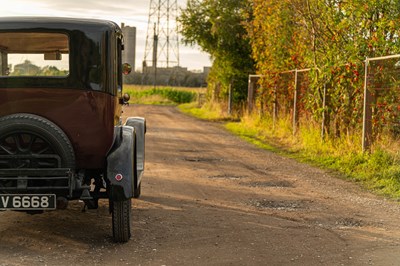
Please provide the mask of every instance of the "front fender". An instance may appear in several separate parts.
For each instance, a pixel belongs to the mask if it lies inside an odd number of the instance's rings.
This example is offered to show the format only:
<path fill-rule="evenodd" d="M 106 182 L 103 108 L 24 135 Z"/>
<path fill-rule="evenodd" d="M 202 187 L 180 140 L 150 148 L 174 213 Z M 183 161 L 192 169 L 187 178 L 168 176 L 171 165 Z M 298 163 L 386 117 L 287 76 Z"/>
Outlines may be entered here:
<path fill-rule="evenodd" d="M 125 125 L 133 127 L 135 129 L 136 143 L 136 161 L 137 159 L 136 169 L 137 173 L 136 174 L 137 180 L 135 180 L 135 186 L 136 190 L 139 186 L 143 175 L 144 170 L 145 158 L 145 143 L 146 125 L 146 121 L 144 118 L 140 117 L 128 117 Z"/>
<path fill-rule="evenodd" d="M 116 137 L 114 144 L 107 157 L 107 166 L 106 177 L 108 181 L 108 192 L 110 200 L 117 201 L 125 200 L 133 197 L 134 189 L 134 183 L 136 171 L 135 164 L 136 166 L 135 157 L 135 129 L 130 126 L 118 126 L 116 129 Z"/>

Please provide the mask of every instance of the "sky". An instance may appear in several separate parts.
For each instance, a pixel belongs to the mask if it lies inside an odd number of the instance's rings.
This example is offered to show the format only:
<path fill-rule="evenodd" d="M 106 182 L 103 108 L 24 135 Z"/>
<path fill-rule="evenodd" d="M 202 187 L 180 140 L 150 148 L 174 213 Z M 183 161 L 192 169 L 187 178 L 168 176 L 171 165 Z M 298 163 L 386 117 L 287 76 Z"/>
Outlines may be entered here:
<path fill-rule="evenodd" d="M 137 32 L 136 41 L 136 68 L 140 68 L 144 57 L 146 35 L 147 33 L 148 16 L 151 0 L 123 0 L 119 1 L 101 0 L 0 0 L 0 16 L 53 16 L 68 17 L 89 18 L 104 19 L 111 20 L 121 25 L 122 21 L 125 25 L 136 27 Z M 180 62 L 180 66 L 186 67 L 190 70 L 202 70 L 204 66 L 210 66 L 211 64 L 208 54 L 201 52 L 200 47 L 189 47 L 179 44 Z M 186 0 L 177 0 L 178 6 L 183 8 L 186 4 Z"/>

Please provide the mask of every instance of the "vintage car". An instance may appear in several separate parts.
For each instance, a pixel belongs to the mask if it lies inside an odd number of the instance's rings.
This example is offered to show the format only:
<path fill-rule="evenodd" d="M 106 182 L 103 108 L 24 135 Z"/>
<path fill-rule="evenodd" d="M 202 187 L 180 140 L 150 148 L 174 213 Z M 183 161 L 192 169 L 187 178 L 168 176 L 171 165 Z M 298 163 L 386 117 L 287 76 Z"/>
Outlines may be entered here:
<path fill-rule="evenodd" d="M 121 119 L 122 106 L 129 101 L 129 95 L 122 92 L 123 80 L 123 72 L 129 72 L 130 66 L 121 62 L 123 43 L 123 35 L 118 25 L 110 21 L 86 19 L 32 17 L 2 17 L 0 21 L 0 209 L 22 211 L 34 214 L 50 210 L 66 208 L 70 200 L 81 200 L 88 209 L 97 209 L 99 199 L 108 199 L 110 212 L 112 216 L 113 239 L 117 242 L 127 242 L 131 235 L 131 199 L 139 197 L 141 190 L 141 179 L 144 169 L 144 148 L 146 124 L 143 117 L 129 117 L 123 126 Z"/>

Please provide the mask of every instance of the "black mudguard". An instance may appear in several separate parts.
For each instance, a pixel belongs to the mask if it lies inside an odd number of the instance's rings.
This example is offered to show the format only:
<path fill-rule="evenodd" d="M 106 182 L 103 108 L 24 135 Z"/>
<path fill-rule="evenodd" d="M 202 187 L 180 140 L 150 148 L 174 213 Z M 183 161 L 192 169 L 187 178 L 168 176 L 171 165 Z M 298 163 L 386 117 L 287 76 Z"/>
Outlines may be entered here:
<path fill-rule="evenodd" d="M 113 147 L 107 157 L 107 170 L 106 177 L 109 182 L 108 187 L 109 199 L 113 201 L 121 201 L 132 198 L 134 194 L 134 183 L 136 171 L 135 152 L 135 129 L 130 126 L 118 126 L 116 129 L 116 138 Z"/>
<path fill-rule="evenodd" d="M 140 117 L 129 117 L 126 122 L 126 126 L 130 126 L 135 128 L 136 144 L 136 168 L 137 174 L 136 172 L 135 189 L 139 187 L 144 170 L 145 158 L 145 143 L 146 125 L 146 121 L 144 118 Z"/>

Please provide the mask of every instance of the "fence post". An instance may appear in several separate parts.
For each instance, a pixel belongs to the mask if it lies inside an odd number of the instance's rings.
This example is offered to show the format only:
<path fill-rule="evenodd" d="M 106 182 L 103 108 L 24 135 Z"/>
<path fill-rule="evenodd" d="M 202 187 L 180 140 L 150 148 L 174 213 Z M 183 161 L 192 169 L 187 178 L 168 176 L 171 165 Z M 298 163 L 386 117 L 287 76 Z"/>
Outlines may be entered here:
<path fill-rule="evenodd" d="M 232 85 L 233 81 L 231 81 L 229 85 L 228 105 L 228 114 L 231 115 L 232 113 L 232 106 L 233 98 L 232 100 L 233 96 L 233 87 Z"/>
<path fill-rule="evenodd" d="M 323 110 L 322 117 L 321 134 L 321 139 L 323 140 L 324 138 L 326 126 L 326 103 L 327 89 L 326 82 L 324 82 L 323 97 Z"/>
<path fill-rule="evenodd" d="M 278 118 L 278 108 L 277 91 L 277 85 L 275 85 L 273 89 L 273 129 L 275 129 L 276 122 Z"/>
<path fill-rule="evenodd" d="M 206 94 L 204 93 L 199 92 L 198 95 L 198 107 L 202 107 L 204 104 L 206 100 Z"/>
<path fill-rule="evenodd" d="M 254 101 L 254 90 L 255 86 L 253 80 L 252 75 L 249 75 L 248 84 L 248 112 L 249 114 L 252 113 L 253 109 Z"/>
<path fill-rule="evenodd" d="M 362 143 L 362 148 L 363 152 L 365 152 L 370 151 L 372 140 L 372 109 L 371 105 L 372 101 L 372 96 L 367 84 L 368 80 L 368 68 L 369 60 L 370 59 L 366 58 L 365 63 L 365 69 L 364 90 L 364 103 L 363 122 Z"/>
<path fill-rule="evenodd" d="M 298 71 L 299 70 L 295 69 L 295 75 L 294 88 L 294 92 L 293 109 L 293 135 L 295 135 L 297 131 L 298 121 L 298 110 L 297 106 L 298 98 Z"/>

